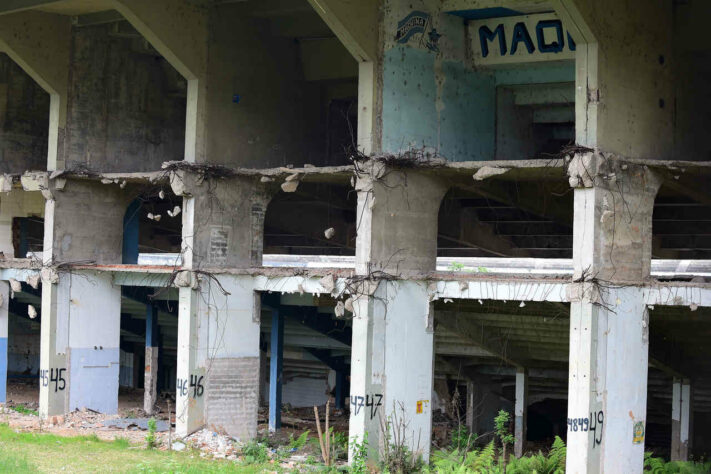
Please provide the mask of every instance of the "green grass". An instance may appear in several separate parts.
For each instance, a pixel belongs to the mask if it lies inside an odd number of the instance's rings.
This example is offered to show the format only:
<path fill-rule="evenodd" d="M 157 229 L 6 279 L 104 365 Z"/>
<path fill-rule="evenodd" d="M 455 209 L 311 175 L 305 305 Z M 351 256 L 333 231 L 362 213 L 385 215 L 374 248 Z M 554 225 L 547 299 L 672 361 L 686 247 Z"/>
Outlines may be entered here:
<path fill-rule="evenodd" d="M 21 404 L 9 407 L 11 409 L 19 413 L 26 415 L 31 415 L 38 416 L 38 412 L 35 410 L 28 409 L 28 408 Z"/>
<path fill-rule="evenodd" d="M 278 471 L 278 465 L 267 463 L 246 465 L 227 460 L 210 460 L 201 458 L 196 451 L 170 452 L 154 450 L 147 450 L 142 446 L 132 445 L 125 439 L 120 438 L 113 441 L 103 441 L 94 436 L 63 437 L 50 434 L 28 433 L 18 433 L 5 424 L 0 424 L 0 472 L 27 473 L 53 473 L 57 472 L 88 473 L 179 473 L 183 474 L 204 473 L 259 473 L 267 471 Z"/>

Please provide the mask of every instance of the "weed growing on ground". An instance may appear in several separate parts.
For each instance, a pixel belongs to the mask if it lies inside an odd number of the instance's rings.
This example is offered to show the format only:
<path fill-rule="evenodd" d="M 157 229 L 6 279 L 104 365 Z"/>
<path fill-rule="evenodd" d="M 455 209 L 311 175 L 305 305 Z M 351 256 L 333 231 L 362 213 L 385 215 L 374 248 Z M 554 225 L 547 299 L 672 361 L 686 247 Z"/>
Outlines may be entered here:
<path fill-rule="evenodd" d="M 14 406 L 8 407 L 11 409 L 21 414 L 26 415 L 31 415 L 38 416 L 38 411 L 29 409 L 24 404 L 19 404 Z"/>
<path fill-rule="evenodd" d="M 145 437 L 147 449 L 152 449 L 156 447 L 156 435 L 155 437 L 156 429 L 156 422 L 155 418 L 150 418 L 147 423 L 148 428 L 148 432 Z"/>

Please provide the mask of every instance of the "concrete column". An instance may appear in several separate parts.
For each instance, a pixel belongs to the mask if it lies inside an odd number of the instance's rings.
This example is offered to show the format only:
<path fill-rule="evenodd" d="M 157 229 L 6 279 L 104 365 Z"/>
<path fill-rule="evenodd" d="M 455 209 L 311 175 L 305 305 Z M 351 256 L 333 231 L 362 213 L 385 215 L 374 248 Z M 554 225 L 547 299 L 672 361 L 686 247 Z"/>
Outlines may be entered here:
<path fill-rule="evenodd" d="M 117 264 L 121 262 L 121 248 L 123 216 L 128 203 L 119 187 L 90 182 L 59 179 L 50 181 L 44 173 L 23 175 L 22 182 L 26 190 L 40 190 L 46 199 L 45 209 L 44 262 L 46 266 L 42 273 L 42 308 L 40 366 L 40 416 L 45 419 L 79 408 L 89 408 L 105 413 L 117 413 L 118 407 L 120 317 L 121 297 L 120 287 L 114 285 L 110 274 L 101 272 L 78 270 L 67 272 L 55 270 L 57 263 L 91 261 L 100 264 Z"/>
<path fill-rule="evenodd" d="M 689 381 L 675 378 L 673 383 L 672 404 L 672 424 L 671 457 L 671 461 L 687 461 L 691 442 L 690 429 L 691 411 L 691 387 Z"/>
<path fill-rule="evenodd" d="M 644 167 L 621 163 L 612 157 L 589 153 L 575 156 L 569 166 L 570 183 L 574 188 L 574 284 L 570 287 L 571 307 L 569 376 L 567 473 L 597 472 L 642 472 L 643 466 L 646 409 L 649 330 L 648 311 L 640 285 L 649 277 L 651 262 L 651 224 L 654 199 L 660 182 L 654 174 Z"/>
<path fill-rule="evenodd" d="M 157 398 L 157 385 L 159 361 L 159 350 L 157 342 L 157 332 L 158 312 L 156 307 L 152 305 L 146 305 L 146 330 L 144 376 L 144 410 L 149 416 L 153 414 Z"/>
<path fill-rule="evenodd" d="M 276 308 L 272 312 L 272 319 L 270 349 L 271 354 L 270 361 L 269 405 L 269 432 L 275 432 L 281 428 L 282 379 L 283 363 L 284 321 L 283 315 Z"/>
<path fill-rule="evenodd" d="M 8 333 L 9 311 L 9 286 L 8 282 L 0 281 L 0 403 L 4 403 L 6 399 L 7 368 L 8 362 Z"/>
<path fill-rule="evenodd" d="M 180 171 L 171 175 L 171 185 L 176 194 L 183 197 L 183 267 L 189 269 L 179 274 L 176 283 L 180 288 L 177 378 L 176 433 L 184 436 L 204 426 L 246 440 L 256 437 L 259 399 L 260 365 L 259 330 L 260 302 L 251 276 L 236 276 L 220 272 L 222 268 L 243 268 L 261 264 L 264 214 L 269 196 L 257 181 L 241 177 L 212 179 L 196 172 Z M 209 271 L 197 273 L 196 269 Z"/>
<path fill-rule="evenodd" d="M 517 368 L 516 372 L 515 397 L 515 411 L 514 435 L 516 439 L 514 449 L 515 457 L 520 458 L 523 454 L 526 444 L 527 430 L 527 410 L 528 388 L 528 370 L 521 368 Z"/>
<path fill-rule="evenodd" d="M 400 430 L 400 436 L 412 451 L 428 460 L 431 432 L 431 398 L 433 387 L 433 338 L 432 315 L 426 284 L 413 281 L 380 279 L 379 275 L 388 274 L 394 277 L 435 270 L 437 222 L 440 201 L 447 189 L 439 182 L 419 173 L 387 168 L 377 163 L 365 163 L 357 180 L 359 224 L 356 255 L 356 273 L 372 277 L 360 285 L 353 296 L 354 304 L 349 437 L 361 439 L 367 431 L 371 457 L 376 459 L 383 439 L 382 427 L 389 416 L 392 423 L 390 431 Z"/>
<path fill-rule="evenodd" d="M 477 408 L 477 394 L 475 384 L 471 381 L 467 381 L 466 402 L 466 410 L 465 414 L 466 420 L 465 422 L 468 430 L 472 434 L 478 433 L 478 416 L 476 412 Z"/>
<path fill-rule="evenodd" d="M 335 409 L 341 410 L 345 408 L 345 402 L 346 378 L 346 372 L 340 371 L 336 371 L 335 394 Z"/>

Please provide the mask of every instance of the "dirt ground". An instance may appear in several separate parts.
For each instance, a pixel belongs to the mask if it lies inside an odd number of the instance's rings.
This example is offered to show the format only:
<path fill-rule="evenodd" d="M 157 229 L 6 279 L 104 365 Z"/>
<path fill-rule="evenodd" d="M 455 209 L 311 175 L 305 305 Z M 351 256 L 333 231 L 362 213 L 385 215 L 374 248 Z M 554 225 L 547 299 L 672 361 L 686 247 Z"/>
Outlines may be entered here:
<path fill-rule="evenodd" d="M 146 430 L 133 426 L 124 429 L 106 426 L 108 421 L 120 418 L 146 418 L 147 414 L 143 410 L 143 389 L 121 389 L 119 393 L 119 415 L 105 415 L 86 410 L 78 410 L 63 417 L 53 417 L 49 422 L 41 423 L 37 415 L 20 413 L 12 408 L 21 405 L 30 410 L 37 411 L 39 404 L 39 390 L 37 382 L 9 380 L 7 387 L 7 401 L 3 407 L 0 403 L 0 423 L 7 423 L 11 428 L 31 432 L 45 432 L 65 436 L 90 435 L 94 434 L 102 440 L 111 440 L 122 437 L 133 443 L 145 442 Z M 290 437 L 296 438 L 308 429 L 315 437 L 316 429 L 313 408 L 292 408 L 285 406 L 282 412 L 282 428 L 278 434 L 270 436 L 270 443 L 275 445 L 288 443 Z M 223 436 L 203 429 L 203 433 L 189 436 L 207 451 L 213 451 L 212 447 L 222 446 L 217 441 Z M 336 432 L 348 433 L 348 411 L 331 409 L 330 424 Z M 262 407 L 259 411 L 258 422 L 258 436 L 265 439 L 268 435 L 268 410 Z M 157 404 L 159 411 L 153 416 L 160 420 L 168 420 L 168 400 L 160 397 Z M 158 444 L 167 450 L 169 432 L 156 433 Z M 175 426 L 175 416 L 172 412 L 171 421 L 171 433 Z M 324 410 L 321 406 L 320 413 L 323 429 L 324 419 Z M 171 411 L 175 403 L 171 401 Z M 175 440 L 175 436 L 171 434 L 171 440 Z"/>

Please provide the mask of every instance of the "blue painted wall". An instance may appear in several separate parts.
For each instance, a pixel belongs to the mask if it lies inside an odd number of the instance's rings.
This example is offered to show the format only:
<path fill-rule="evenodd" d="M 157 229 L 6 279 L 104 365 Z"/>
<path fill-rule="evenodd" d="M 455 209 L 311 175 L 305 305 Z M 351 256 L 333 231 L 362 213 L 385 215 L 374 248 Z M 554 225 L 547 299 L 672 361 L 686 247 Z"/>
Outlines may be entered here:
<path fill-rule="evenodd" d="M 70 348 L 70 364 L 71 383 L 67 382 L 69 392 L 69 411 L 85 407 L 107 414 L 114 414 L 118 412 L 119 367 L 120 353 L 119 347 L 98 349 L 88 348 Z"/>
<path fill-rule="evenodd" d="M 427 148 L 438 151 L 440 155 L 451 161 L 484 160 L 495 159 L 496 87 L 500 85 L 527 84 L 575 81 L 575 66 L 572 61 L 539 63 L 493 69 L 475 70 L 462 61 L 442 59 L 437 62 L 437 53 L 408 44 L 395 46 L 385 52 L 383 68 L 383 111 L 382 116 L 383 138 L 383 151 L 395 154 L 415 148 Z"/>

